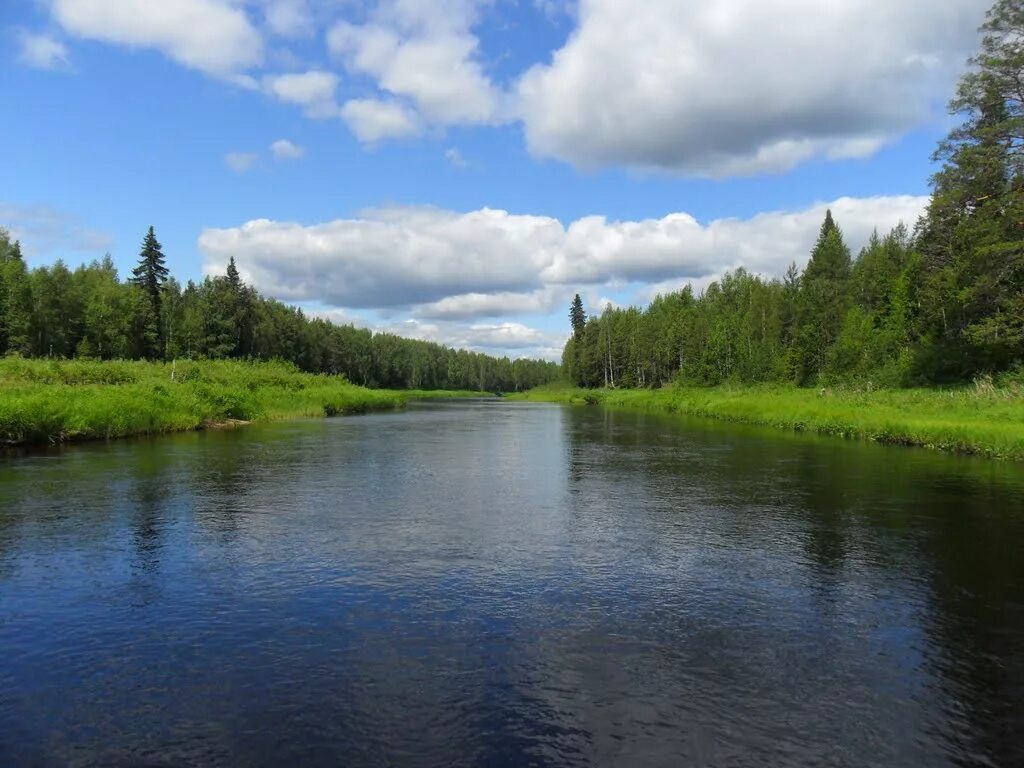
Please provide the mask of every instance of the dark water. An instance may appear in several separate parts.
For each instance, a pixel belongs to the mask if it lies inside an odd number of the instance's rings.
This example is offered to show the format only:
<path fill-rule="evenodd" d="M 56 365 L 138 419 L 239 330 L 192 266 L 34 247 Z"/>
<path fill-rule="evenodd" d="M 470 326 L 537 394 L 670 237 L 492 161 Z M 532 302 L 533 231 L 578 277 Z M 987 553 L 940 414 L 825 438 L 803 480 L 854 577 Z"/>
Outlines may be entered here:
<path fill-rule="evenodd" d="M 1015 466 L 640 415 L 522 404 L 452 403 L 414 407 L 407 413 L 262 426 L 236 431 L 87 446 L 0 459 L 0 766 L 719 765 L 723 766 L 1024 765 L 1024 469 Z"/>

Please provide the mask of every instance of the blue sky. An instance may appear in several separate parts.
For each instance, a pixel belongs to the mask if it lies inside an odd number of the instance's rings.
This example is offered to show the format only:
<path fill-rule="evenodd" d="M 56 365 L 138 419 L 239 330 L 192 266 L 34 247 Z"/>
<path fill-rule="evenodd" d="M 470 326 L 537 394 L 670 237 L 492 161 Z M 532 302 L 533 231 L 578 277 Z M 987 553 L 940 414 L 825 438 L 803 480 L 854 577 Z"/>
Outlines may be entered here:
<path fill-rule="evenodd" d="M 831 205 L 854 248 L 872 231 L 915 219 L 927 195 L 931 151 L 951 123 L 944 106 L 976 43 L 985 0 L 837 0 L 826 7 L 810 0 L 646 0 L 518 0 L 167 0 L 13 0 L 0 5 L 0 79 L 8 108 L 0 127 L 0 222 L 23 240 L 32 263 L 88 260 L 109 251 L 123 272 L 132 267 L 145 227 L 154 224 L 175 275 L 184 280 L 221 270 L 229 255 L 262 291 L 336 319 L 500 354 L 556 356 L 565 338 L 567 303 L 578 290 L 593 311 L 605 303 L 639 302 L 692 281 L 698 288 L 740 264 L 769 276 L 805 259 L 826 205 Z"/>

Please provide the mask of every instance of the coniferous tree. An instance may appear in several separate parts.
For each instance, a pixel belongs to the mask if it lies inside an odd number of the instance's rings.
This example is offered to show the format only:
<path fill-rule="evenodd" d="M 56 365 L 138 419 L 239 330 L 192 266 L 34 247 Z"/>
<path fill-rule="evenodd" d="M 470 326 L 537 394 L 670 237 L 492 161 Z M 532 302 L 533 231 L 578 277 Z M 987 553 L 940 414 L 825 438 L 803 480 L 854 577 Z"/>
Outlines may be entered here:
<path fill-rule="evenodd" d="M 583 304 L 580 295 L 576 293 L 571 305 L 570 314 L 571 325 L 574 337 L 578 337 L 582 332 L 586 324 L 587 316 L 584 310 Z"/>
<path fill-rule="evenodd" d="M 582 338 L 587 322 L 587 318 L 580 295 L 576 293 L 571 304 L 569 315 L 572 332 L 572 335 L 568 341 L 562 355 L 562 363 L 569 381 L 582 385 L 585 377 L 581 363 L 580 354 Z"/>
<path fill-rule="evenodd" d="M 1018 0 L 998 0 L 989 12 L 983 28 L 982 52 L 971 60 L 971 69 L 962 78 L 949 110 L 966 118 L 940 145 L 935 156 L 944 166 L 933 178 L 933 198 L 918 231 L 925 275 L 923 316 L 929 347 L 924 366 L 929 376 L 965 377 L 984 371 L 1005 369 L 1024 360 L 1024 112 L 1020 83 L 1024 77 L 1024 5 Z"/>
<path fill-rule="evenodd" d="M 32 353 L 31 334 L 32 295 L 29 275 L 18 240 L 11 241 L 6 230 L 0 228 L 0 353 L 12 352 L 27 355 Z"/>
<path fill-rule="evenodd" d="M 136 319 L 137 346 L 145 357 L 159 357 L 165 354 L 162 318 L 162 289 L 169 275 L 161 245 L 156 238 L 154 229 L 151 225 L 143 241 L 138 264 L 133 271 L 132 283 L 139 287 L 148 301 L 138 307 L 144 315 Z"/>
<path fill-rule="evenodd" d="M 822 225 L 808 264 L 801 278 L 798 308 L 798 335 L 793 351 L 793 366 L 796 384 L 813 384 L 824 367 L 827 350 L 838 338 L 848 302 L 847 292 L 851 266 L 851 254 L 829 209 Z"/>

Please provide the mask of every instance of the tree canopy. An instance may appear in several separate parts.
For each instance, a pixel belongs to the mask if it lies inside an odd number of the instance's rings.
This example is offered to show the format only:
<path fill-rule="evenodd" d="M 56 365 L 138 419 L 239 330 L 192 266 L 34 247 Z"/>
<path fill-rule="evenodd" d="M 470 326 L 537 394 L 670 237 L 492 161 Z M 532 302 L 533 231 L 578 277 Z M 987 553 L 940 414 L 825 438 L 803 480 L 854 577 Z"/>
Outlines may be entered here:
<path fill-rule="evenodd" d="M 512 360 L 410 339 L 307 317 L 300 309 L 264 297 L 243 281 L 233 257 L 225 273 L 182 285 L 170 275 L 162 249 L 151 226 L 143 241 L 139 262 L 128 281 L 121 282 L 110 256 L 70 270 L 62 261 L 28 270 L 18 243 L 0 228 L 0 355 L 14 353 L 30 356 L 173 359 L 178 358 L 229 358 L 289 360 L 304 371 L 342 374 L 354 383 L 376 387 L 517 391 L 555 380 L 561 370 L 557 364 L 538 360 Z"/>
<path fill-rule="evenodd" d="M 698 383 L 784 381 L 807 385 L 836 382 L 861 382 L 890 386 L 958 381 L 1024 367 L 1024 41 L 1024 4 L 1019 0 L 997 0 L 983 25 L 980 51 L 961 80 L 949 110 L 964 119 L 938 147 L 934 159 L 942 165 L 933 178 L 930 206 L 911 234 L 904 225 L 883 236 L 875 235 L 854 260 L 831 211 L 826 215 L 804 271 L 793 265 L 783 279 L 765 279 L 740 269 L 715 282 L 697 297 L 690 288 L 657 299 L 646 309 L 610 310 L 578 327 L 576 302 L 571 309 L 573 333 L 562 358 L 573 381 L 590 387 L 612 381 L 621 386 L 659 385 L 677 378 Z"/>

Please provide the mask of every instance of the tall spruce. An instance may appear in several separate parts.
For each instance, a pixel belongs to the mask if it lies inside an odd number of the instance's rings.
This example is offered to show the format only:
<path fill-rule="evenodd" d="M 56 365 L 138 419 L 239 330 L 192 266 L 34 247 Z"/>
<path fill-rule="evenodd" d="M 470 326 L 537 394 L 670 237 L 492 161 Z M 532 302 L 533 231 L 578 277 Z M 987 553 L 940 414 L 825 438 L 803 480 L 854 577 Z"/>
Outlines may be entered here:
<path fill-rule="evenodd" d="M 150 226 L 143 240 L 138 264 L 133 271 L 130 282 L 139 287 L 146 297 L 146 302 L 141 306 L 144 316 L 136 318 L 136 347 L 140 355 L 151 358 L 163 356 L 165 352 L 164 346 L 165 336 L 162 320 L 162 290 L 169 275 L 161 245 L 156 238 L 153 226 Z"/>
<path fill-rule="evenodd" d="M 851 254 L 843 239 L 841 231 L 828 210 L 807 266 L 801 278 L 798 305 L 798 335 L 792 351 L 793 356 L 792 367 L 796 383 L 803 385 L 815 383 L 824 368 L 828 349 L 838 338 L 849 302 L 848 287 L 851 269 Z"/>
<path fill-rule="evenodd" d="M 240 294 L 242 289 L 242 282 L 236 264 L 234 257 L 233 256 L 229 258 L 229 262 L 226 271 L 226 277 L 231 290 L 236 294 Z"/>
<path fill-rule="evenodd" d="M 962 378 L 988 371 L 999 371 L 1024 362 L 1024 97 L 1020 91 L 1024 75 L 1024 4 L 1019 0 L 997 0 L 982 27 L 981 52 L 970 60 L 970 69 L 962 78 L 949 110 L 965 119 L 940 145 L 934 157 L 944 165 L 932 179 L 933 196 L 918 234 L 924 261 L 923 314 L 928 345 L 923 365 L 925 374 L 933 378 Z"/>
<path fill-rule="evenodd" d="M 572 302 L 569 316 L 574 337 L 579 337 L 586 325 L 587 317 L 580 295 L 576 293 Z"/>

